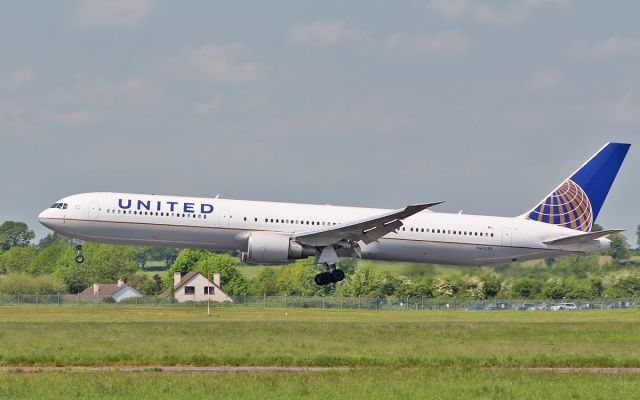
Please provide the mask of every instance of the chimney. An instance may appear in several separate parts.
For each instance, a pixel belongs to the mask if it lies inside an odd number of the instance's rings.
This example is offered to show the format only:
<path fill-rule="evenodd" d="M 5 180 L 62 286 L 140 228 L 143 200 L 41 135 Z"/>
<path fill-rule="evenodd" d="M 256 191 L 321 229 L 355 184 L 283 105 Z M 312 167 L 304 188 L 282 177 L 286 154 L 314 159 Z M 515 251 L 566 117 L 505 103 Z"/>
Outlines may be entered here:
<path fill-rule="evenodd" d="M 216 286 L 220 287 L 220 274 L 216 272 L 217 273 L 213 273 L 213 282 Z"/>
<path fill-rule="evenodd" d="M 173 284 L 174 288 L 176 288 L 180 282 L 182 277 L 182 276 L 181 272 L 176 272 L 174 273 Z"/>
<path fill-rule="evenodd" d="M 117 283 L 118 288 L 119 287 L 121 287 L 125 284 L 124 283 L 122 279 L 119 279 Z"/>
<path fill-rule="evenodd" d="M 93 295 L 98 294 L 100 288 L 100 284 L 98 283 L 94 283 L 93 288 Z"/>

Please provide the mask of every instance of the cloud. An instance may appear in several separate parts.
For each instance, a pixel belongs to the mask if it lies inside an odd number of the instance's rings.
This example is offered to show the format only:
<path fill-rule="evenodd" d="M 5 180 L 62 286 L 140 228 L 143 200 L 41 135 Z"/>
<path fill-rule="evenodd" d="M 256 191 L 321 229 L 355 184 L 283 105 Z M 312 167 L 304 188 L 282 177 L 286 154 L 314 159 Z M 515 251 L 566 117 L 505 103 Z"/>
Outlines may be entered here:
<path fill-rule="evenodd" d="M 190 71 L 194 71 L 204 79 L 212 83 L 229 83 L 233 84 L 242 83 L 258 79 L 263 74 L 263 69 L 260 64 L 253 62 L 240 62 L 236 60 L 245 52 L 242 46 L 238 44 L 229 44 L 222 46 L 207 45 L 187 50 L 186 63 Z"/>
<path fill-rule="evenodd" d="M 634 39 L 617 36 L 613 36 L 597 42 L 589 46 L 584 46 L 579 50 L 584 54 L 598 58 L 607 58 L 625 54 L 631 54 L 640 52 L 640 39 Z"/>
<path fill-rule="evenodd" d="M 449 30 L 433 35 L 402 33 L 395 34 L 386 40 L 386 47 L 390 49 L 397 49 L 407 51 L 421 55 L 429 55 L 437 53 L 460 53 L 466 50 L 469 45 L 469 39 L 463 34 L 456 30 Z"/>
<path fill-rule="evenodd" d="M 600 108 L 606 118 L 613 122 L 622 123 L 640 123 L 640 104 L 633 102 L 630 93 L 628 93 L 618 100 L 604 105 Z"/>
<path fill-rule="evenodd" d="M 2 86 L 9 87 L 19 87 L 29 83 L 35 78 L 35 72 L 33 68 L 29 66 L 22 66 L 15 69 L 7 74 L 1 82 Z"/>
<path fill-rule="evenodd" d="M 225 100 L 220 96 L 215 96 L 207 101 L 202 103 L 198 103 L 194 104 L 194 112 L 198 115 L 205 115 L 213 112 L 219 110 Z"/>
<path fill-rule="evenodd" d="M 82 27 L 115 28 L 134 28 L 140 25 L 151 13 L 155 5 L 156 0 L 80 0 L 77 4 L 74 11 L 74 17 L 77 24 Z"/>
<path fill-rule="evenodd" d="M 538 72 L 534 74 L 529 79 L 526 84 L 526 89 L 533 91 L 547 90 L 555 87 L 561 82 L 562 78 L 562 74 L 559 70 L 547 69 Z"/>
<path fill-rule="evenodd" d="M 90 125 L 103 119 L 107 113 L 102 110 L 87 109 L 89 110 L 82 110 L 63 112 L 52 112 L 50 115 L 50 119 L 57 123 L 64 125 L 75 126 Z"/>
<path fill-rule="evenodd" d="M 322 21 L 318 20 L 307 24 L 294 24 L 289 30 L 288 35 L 288 39 L 291 43 L 318 46 L 326 46 L 355 41 L 362 39 L 365 35 L 358 30 L 347 27 L 344 21 L 337 20 L 327 21 Z"/>
<path fill-rule="evenodd" d="M 570 2 L 570 0 L 522 0 L 515 2 L 510 2 L 509 6 L 500 8 L 478 0 L 430 0 L 427 5 L 428 9 L 445 18 L 451 20 L 455 20 L 468 19 L 476 22 L 494 25 L 509 25 L 518 23 L 526 19 L 534 12 L 539 9 L 551 7 L 566 7 Z"/>

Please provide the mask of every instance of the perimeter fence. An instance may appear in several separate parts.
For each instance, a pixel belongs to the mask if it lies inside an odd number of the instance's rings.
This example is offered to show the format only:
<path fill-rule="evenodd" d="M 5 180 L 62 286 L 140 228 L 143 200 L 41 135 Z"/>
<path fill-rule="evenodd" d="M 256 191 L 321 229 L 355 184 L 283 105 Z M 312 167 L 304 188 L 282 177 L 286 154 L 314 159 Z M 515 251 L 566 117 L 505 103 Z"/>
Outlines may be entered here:
<path fill-rule="evenodd" d="M 425 310 L 505 311 L 586 310 L 640 309 L 640 300 L 631 298 L 613 299 L 609 298 L 593 299 L 540 299 L 536 300 L 526 299 L 511 299 L 505 300 L 489 299 L 485 300 L 469 299 L 453 299 L 410 297 L 354 297 L 332 296 L 232 296 L 233 301 L 218 302 L 210 301 L 213 307 L 279 308 L 351 309 L 374 310 Z M 37 305 L 52 305 L 69 306 L 73 305 L 107 307 L 133 306 L 150 307 L 158 306 L 183 307 L 207 307 L 207 301 L 196 302 L 192 301 L 179 302 L 171 298 L 155 296 L 132 297 L 117 301 L 111 296 L 86 296 L 75 294 L 0 294 L 0 306 Z"/>

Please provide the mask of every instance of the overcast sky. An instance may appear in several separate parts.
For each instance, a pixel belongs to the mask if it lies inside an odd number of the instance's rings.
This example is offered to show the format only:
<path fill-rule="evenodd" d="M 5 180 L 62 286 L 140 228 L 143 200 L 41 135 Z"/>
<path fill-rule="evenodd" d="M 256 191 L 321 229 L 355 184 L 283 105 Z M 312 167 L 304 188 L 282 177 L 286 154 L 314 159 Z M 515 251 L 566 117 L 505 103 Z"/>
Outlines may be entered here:
<path fill-rule="evenodd" d="M 617 2 L 553 0 L 490 1 L 455 0 L 267 1 L 42 0 L 0 2 L 0 165 L 4 182 L 0 191 L 0 220 L 24 220 L 42 236 L 47 231 L 37 224 L 35 215 L 61 197 L 80 192 L 105 191 L 212 196 L 231 198 L 397 208 L 409 203 L 446 200 L 439 211 L 515 216 L 527 211 L 607 141 L 626 141 L 633 145 L 597 221 L 607 228 L 625 228 L 635 244 L 635 228 L 640 222 L 640 22 L 640 2 L 634 0 Z"/>

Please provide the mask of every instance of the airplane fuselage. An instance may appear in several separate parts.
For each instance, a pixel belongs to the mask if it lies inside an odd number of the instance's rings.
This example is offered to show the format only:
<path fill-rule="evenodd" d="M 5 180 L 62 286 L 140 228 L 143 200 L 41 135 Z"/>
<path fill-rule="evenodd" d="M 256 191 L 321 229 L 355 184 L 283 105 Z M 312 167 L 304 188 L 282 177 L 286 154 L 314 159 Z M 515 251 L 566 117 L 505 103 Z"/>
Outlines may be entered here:
<path fill-rule="evenodd" d="M 67 208 L 50 208 L 40 214 L 39 219 L 46 226 L 62 235 L 91 242 L 206 249 L 218 251 L 248 251 L 249 236 L 258 233 L 290 236 L 298 232 L 324 228 L 374 216 L 390 210 L 381 209 L 253 201 L 116 193 L 87 193 L 68 197 L 58 202 Z M 487 265 L 546 258 L 603 249 L 609 247 L 609 240 L 603 238 L 586 243 L 566 245 L 550 245 L 543 243 L 550 239 L 573 236 L 577 233 L 571 229 L 520 218 L 441 213 L 425 210 L 402 220 L 402 227 L 369 244 L 361 243 L 359 256 L 364 259 L 464 265 Z"/>

